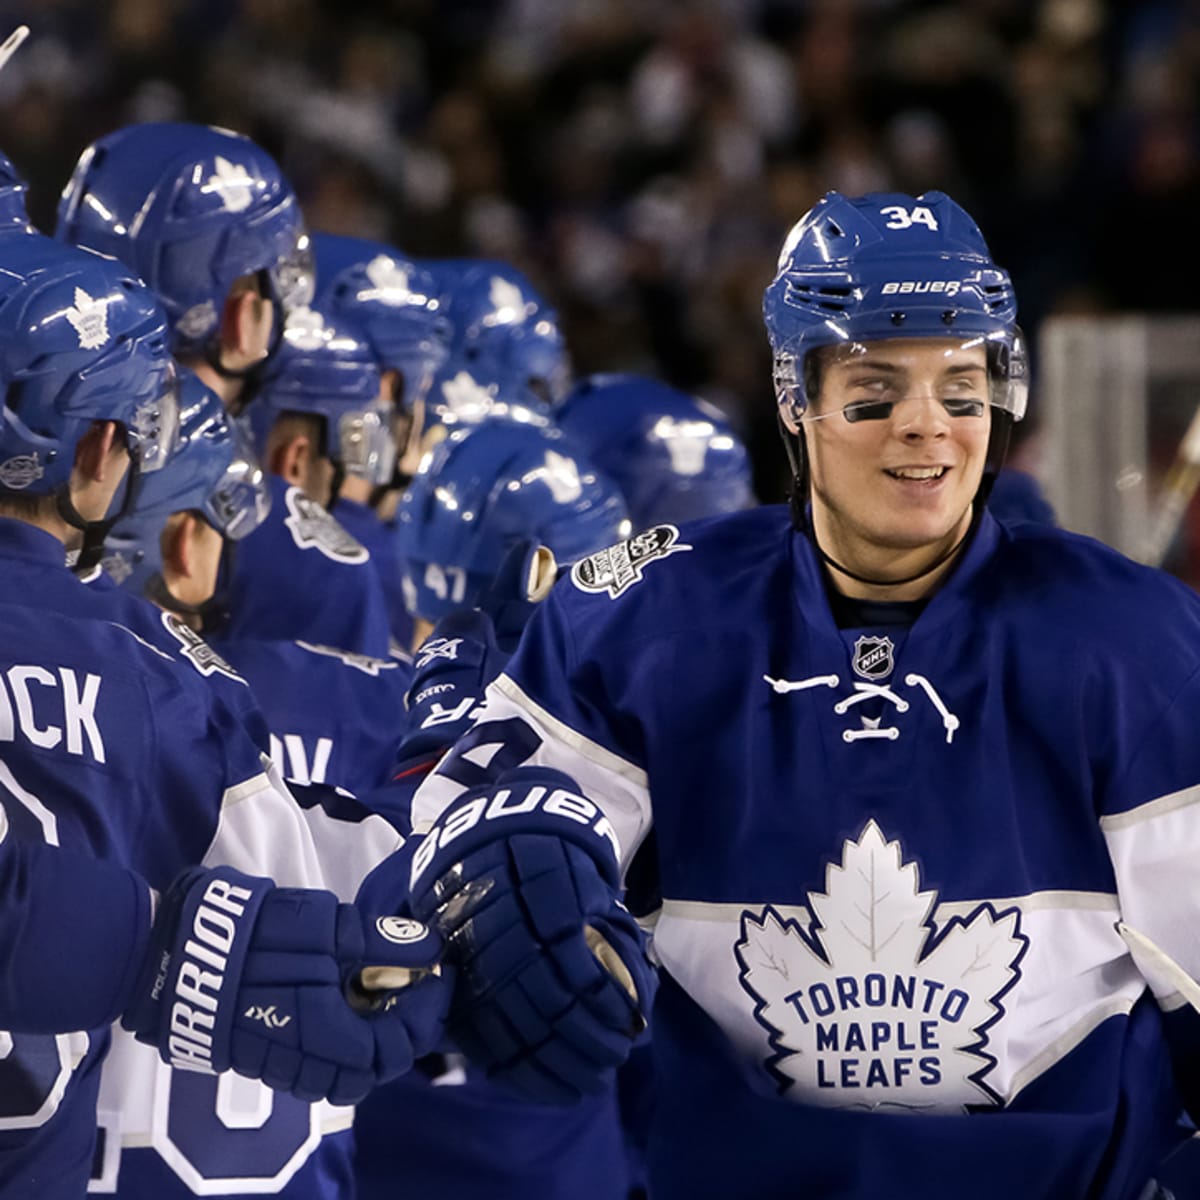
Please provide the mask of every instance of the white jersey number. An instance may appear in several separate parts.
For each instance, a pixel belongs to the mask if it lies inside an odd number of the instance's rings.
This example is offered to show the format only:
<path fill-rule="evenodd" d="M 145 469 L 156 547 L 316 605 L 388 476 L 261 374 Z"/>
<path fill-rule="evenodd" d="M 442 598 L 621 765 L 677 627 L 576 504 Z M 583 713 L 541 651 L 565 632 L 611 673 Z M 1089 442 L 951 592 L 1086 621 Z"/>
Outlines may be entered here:
<path fill-rule="evenodd" d="M 936 218 L 931 209 L 925 206 L 916 206 L 910 211 L 902 206 L 888 206 L 880 209 L 880 214 L 888 218 L 887 227 L 891 229 L 907 229 L 918 224 L 925 225 L 930 231 L 937 231 L 939 227 Z"/>

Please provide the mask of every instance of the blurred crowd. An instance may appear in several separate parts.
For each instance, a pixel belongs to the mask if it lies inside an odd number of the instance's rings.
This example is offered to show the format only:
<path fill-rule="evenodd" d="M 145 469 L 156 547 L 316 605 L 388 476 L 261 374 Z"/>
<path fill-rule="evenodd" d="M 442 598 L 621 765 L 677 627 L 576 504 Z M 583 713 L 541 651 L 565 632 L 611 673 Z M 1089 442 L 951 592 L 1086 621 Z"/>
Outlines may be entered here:
<path fill-rule="evenodd" d="M 274 154 L 298 189 L 310 229 L 389 240 L 415 256 L 473 255 L 505 258 L 522 267 L 557 306 L 576 369 L 648 372 L 714 401 L 728 413 L 752 450 L 760 499 L 782 499 L 783 475 L 759 304 L 784 230 L 826 190 L 945 189 L 977 216 L 998 260 L 1011 270 L 1035 352 L 1037 324 L 1055 310 L 1195 310 L 1194 271 L 1169 268 L 1200 261 L 1200 3 L 1186 0 L 435 0 L 3 0 L 5 30 L 25 21 L 33 36 L 0 76 L 2 146 L 31 182 L 30 216 L 49 231 L 58 195 L 79 152 L 92 139 L 131 121 L 177 119 L 217 123 L 249 135 Z"/>

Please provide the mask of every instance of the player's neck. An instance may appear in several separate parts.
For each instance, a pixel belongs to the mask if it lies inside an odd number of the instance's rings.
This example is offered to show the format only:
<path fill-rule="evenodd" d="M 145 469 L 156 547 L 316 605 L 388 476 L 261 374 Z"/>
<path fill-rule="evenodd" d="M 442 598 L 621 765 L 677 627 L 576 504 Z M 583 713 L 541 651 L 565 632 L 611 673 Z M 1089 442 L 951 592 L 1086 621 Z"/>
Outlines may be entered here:
<path fill-rule="evenodd" d="M 214 369 L 205 359 L 199 359 L 183 362 L 199 379 L 219 397 L 226 412 L 235 414 L 238 410 L 245 384 L 242 379 L 223 375 Z"/>
<path fill-rule="evenodd" d="M 840 532 L 835 525 L 824 521 L 814 512 L 813 531 L 819 555 L 833 587 L 844 596 L 857 600 L 903 602 L 922 600 L 933 594 L 952 570 L 964 548 L 971 528 L 971 514 L 967 513 L 955 528 L 936 542 L 909 549 L 900 549 L 873 544 Z"/>

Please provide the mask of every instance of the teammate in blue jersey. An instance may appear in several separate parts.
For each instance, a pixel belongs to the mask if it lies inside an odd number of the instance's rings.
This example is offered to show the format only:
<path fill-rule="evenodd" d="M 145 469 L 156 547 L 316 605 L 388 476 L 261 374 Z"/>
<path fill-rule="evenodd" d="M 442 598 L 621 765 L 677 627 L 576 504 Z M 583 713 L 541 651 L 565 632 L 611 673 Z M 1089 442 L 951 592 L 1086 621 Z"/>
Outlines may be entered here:
<path fill-rule="evenodd" d="M 86 560 L 171 452 L 178 420 L 163 315 L 153 297 L 122 264 L 35 236 L 4 239 L 0 249 L 0 519 L 0 622 L 5 630 L 0 692 L 4 838 L 15 843 L 48 844 L 132 870 L 159 892 L 164 932 L 146 956 L 126 1023 L 201 1080 L 230 1066 L 306 1097 L 353 1101 L 374 1081 L 405 1068 L 417 1044 L 436 1035 L 437 986 L 432 982 L 389 997 L 388 1015 L 365 1021 L 346 1002 L 347 970 L 373 946 L 375 926 L 327 892 L 304 891 L 275 899 L 269 881 L 226 868 L 249 865 L 253 847 L 269 840 L 278 882 L 305 888 L 324 884 L 308 826 L 298 807 L 264 770 L 260 751 L 235 713 L 208 688 L 199 671 L 157 648 L 110 607 L 100 605 L 65 565 L 68 553 Z M 4 1122 L 0 1135 L 0 1196 L 62 1198 L 82 1195 L 93 1164 L 100 1062 L 108 1046 L 108 1028 L 58 1033 L 62 997 L 46 993 L 39 1002 L 48 1025 L 14 1014 L 18 1032 L 5 1036 Z M 86 961 L 59 966 L 60 988 L 87 989 Z M 216 877 L 187 871 L 207 856 L 227 867 Z M 46 915 L 33 910 L 15 935 L 27 939 Z M 276 1023 L 254 1021 L 259 1008 L 275 1012 Z"/>
<path fill-rule="evenodd" d="M 594 467 L 578 447 L 558 429 L 495 417 L 453 431 L 427 456 L 397 509 L 397 541 L 408 607 L 415 620 L 415 644 L 424 642 L 438 620 L 459 609 L 477 607 L 508 553 L 518 543 L 529 538 L 546 547 L 558 562 L 570 564 L 631 531 L 627 509 L 616 487 Z M 502 638 L 520 630 L 499 629 Z"/>
<path fill-rule="evenodd" d="M 215 127 L 181 122 L 151 122 L 126 126 L 97 140 L 84 150 L 60 199 L 55 232 L 57 239 L 114 256 L 128 265 L 154 291 L 168 314 L 171 351 L 177 360 L 195 371 L 232 412 L 237 412 L 247 400 L 264 362 L 278 345 L 287 312 L 312 300 L 314 285 L 311 251 L 294 191 L 273 158 L 246 136 Z"/>
<path fill-rule="evenodd" d="M 391 402 L 371 349 L 355 326 L 314 308 L 300 308 L 289 315 L 282 342 L 264 377 L 262 390 L 247 411 L 259 456 L 270 475 L 272 513 L 250 538 L 234 563 L 229 589 L 230 617 L 226 635 L 233 638 L 299 639 L 383 659 L 389 654 L 390 630 L 382 585 L 370 562 L 369 552 L 328 512 L 345 476 L 355 472 L 369 479 L 390 479 L 395 450 L 391 426 Z"/>
<path fill-rule="evenodd" d="M 583 448 L 595 465 L 617 484 L 628 505 L 635 530 L 745 509 L 755 504 L 748 453 L 725 417 L 712 405 L 653 378 L 629 374 L 597 374 L 580 379 L 554 413 L 557 425 Z"/>
<path fill-rule="evenodd" d="M 1011 422 L 1023 416 L 1026 388 L 1014 293 L 971 218 L 945 194 L 827 196 L 790 231 L 764 302 L 782 425 L 795 470 L 794 502 L 683 526 L 662 525 L 578 564 L 539 607 L 478 720 L 415 795 L 413 825 L 428 832 L 413 861 L 413 910 L 438 922 L 462 968 L 449 1027 L 466 1051 L 515 1088 L 564 1100 L 587 1091 L 626 1050 L 654 987 L 617 897 L 621 869 L 629 907 L 650 917 L 660 978 L 652 1036 L 659 1100 L 648 1155 L 654 1197 L 1065 1197 L 1128 1200 L 1154 1195 L 1153 1170 L 1176 1141 L 1180 1101 L 1196 1112 L 1200 1039 L 1195 864 L 1200 846 L 1200 748 L 1193 730 L 1200 693 L 1200 602 L 1187 588 L 1092 541 L 1042 524 L 1000 525 L 984 506 Z"/>
<path fill-rule="evenodd" d="M 558 429 L 493 418 L 454 431 L 427 457 L 400 503 L 397 525 L 406 586 L 419 634 L 434 632 L 416 651 L 416 673 L 409 693 L 408 720 L 395 782 L 386 791 L 386 811 L 405 819 L 412 791 L 477 708 L 484 688 L 512 651 L 535 604 L 553 582 L 555 556 L 566 565 L 629 533 L 627 511 L 616 489 Z M 360 1200 L 383 1200 L 394 1193 L 397 1172 L 416 1193 L 443 1191 L 461 1200 L 513 1200 L 534 1195 L 552 1200 L 625 1200 L 629 1190 L 615 1091 L 611 1086 L 569 1110 L 524 1102 L 485 1080 L 483 1072 L 453 1054 L 426 1059 L 408 1078 L 379 1089 L 356 1109 L 356 1181 Z"/>
<path fill-rule="evenodd" d="M 450 325 L 430 271 L 389 245 L 360 238 L 317 233 L 312 236 L 318 281 L 318 301 L 336 316 L 347 318 L 363 331 L 395 399 L 397 452 L 393 477 L 384 484 L 369 488 L 349 477 L 333 510 L 335 516 L 369 551 L 386 594 L 393 637 L 401 647 L 412 644 L 412 627 L 401 589 L 399 564 L 395 556 L 393 529 L 395 506 L 420 462 L 419 444 L 425 423 L 425 399 L 434 376 L 446 359 L 450 341 Z"/>

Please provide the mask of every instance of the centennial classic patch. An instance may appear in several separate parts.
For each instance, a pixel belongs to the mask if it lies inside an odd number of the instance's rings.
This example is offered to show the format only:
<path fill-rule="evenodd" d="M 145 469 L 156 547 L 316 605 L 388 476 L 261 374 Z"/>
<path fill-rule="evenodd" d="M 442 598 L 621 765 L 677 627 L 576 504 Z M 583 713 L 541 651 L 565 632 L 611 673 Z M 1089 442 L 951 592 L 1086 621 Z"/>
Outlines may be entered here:
<path fill-rule="evenodd" d="M 679 531 L 674 525 L 660 525 L 591 555 L 575 564 L 571 571 L 572 582 L 582 591 L 594 593 L 607 593 L 614 599 L 641 580 L 646 566 L 652 561 L 664 558 L 676 552 L 692 550 L 692 546 L 678 542 Z"/>

